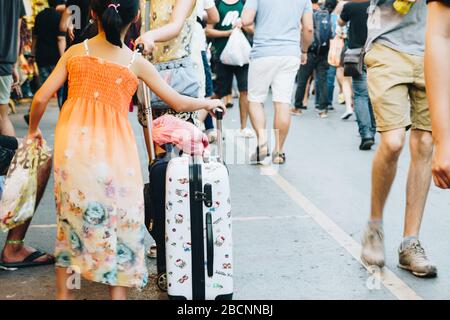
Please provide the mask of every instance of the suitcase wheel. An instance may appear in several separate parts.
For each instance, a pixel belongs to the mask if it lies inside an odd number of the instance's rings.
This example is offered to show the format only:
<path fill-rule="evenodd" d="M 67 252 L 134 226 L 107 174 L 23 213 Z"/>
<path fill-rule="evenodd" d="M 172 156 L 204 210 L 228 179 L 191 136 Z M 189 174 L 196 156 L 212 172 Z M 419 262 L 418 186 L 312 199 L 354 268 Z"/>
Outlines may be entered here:
<path fill-rule="evenodd" d="M 167 275 L 164 271 L 164 273 L 161 273 L 158 275 L 156 283 L 158 288 L 162 291 L 165 292 L 167 292 Z"/>

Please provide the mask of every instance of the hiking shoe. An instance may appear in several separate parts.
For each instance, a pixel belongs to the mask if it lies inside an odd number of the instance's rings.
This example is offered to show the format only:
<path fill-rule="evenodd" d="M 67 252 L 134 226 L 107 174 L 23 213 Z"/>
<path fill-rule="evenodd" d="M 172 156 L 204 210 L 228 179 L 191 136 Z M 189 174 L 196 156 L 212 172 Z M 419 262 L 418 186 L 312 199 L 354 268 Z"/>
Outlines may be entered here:
<path fill-rule="evenodd" d="M 418 240 L 413 240 L 406 244 L 402 243 L 399 249 L 399 262 L 398 266 L 403 269 L 410 271 L 414 275 L 418 277 L 437 277 L 437 269 L 435 265 L 433 265 L 427 257 L 423 248 Z"/>
<path fill-rule="evenodd" d="M 362 241 L 362 247 L 361 258 L 362 262 L 368 266 L 376 266 L 380 268 L 383 268 L 385 264 L 384 234 L 383 229 L 381 224 L 369 223 L 364 233 Z"/>

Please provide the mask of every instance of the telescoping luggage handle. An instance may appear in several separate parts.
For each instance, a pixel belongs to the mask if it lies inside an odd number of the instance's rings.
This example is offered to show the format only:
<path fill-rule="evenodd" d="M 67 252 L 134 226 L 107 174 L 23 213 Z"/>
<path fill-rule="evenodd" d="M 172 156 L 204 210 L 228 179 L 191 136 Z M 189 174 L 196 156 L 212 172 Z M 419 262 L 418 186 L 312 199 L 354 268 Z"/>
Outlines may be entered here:
<path fill-rule="evenodd" d="M 149 146 L 150 150 L 149 159 L 150 163 L 156 159 L 156 153 L 153 138 L 152 132 L 153 126 L 153 118 L 151 106 L 151 94 L 150 90 L 146 84 L 142 81 L 142 86 L 144 98 L 145 115 L 147 124 L 146 130 L 148 135 L 149 141 Z M 136 47 L 136 51 L 141 54 L 144 50 L 144 45 L 139 43 Z"/>
<path fill-rule="evenodd" d="M 217 108 L 215 111 L 217 126 L 217 145 L 218 155 L 217 159 L 219 162 L 223 162 L 223 128 L 222 123 L 224 111 L 221 108 Z"/>
<path fill-rule="evenodd" d="M 152 133 L 153 119 L 151 105 L 151 94 L 150 90 L 146 84 L 142 83 L 144 98 L 145 110 L 145 114 L 147 125 L 147 132 L 149 139 L 150 149 L 150 153 L 149 157 L 150 163 L 156 159 L 156 155 Z M 217 161 L 223 162 L 223 130 L 222 123 L 224 111 L 219 107 L 215 111 L 217 123 L 217 138 L 218 154 Z M 144 50 L 144 45 L 139 43 L 136 47 L 137 52 L 142 53 Z"/>

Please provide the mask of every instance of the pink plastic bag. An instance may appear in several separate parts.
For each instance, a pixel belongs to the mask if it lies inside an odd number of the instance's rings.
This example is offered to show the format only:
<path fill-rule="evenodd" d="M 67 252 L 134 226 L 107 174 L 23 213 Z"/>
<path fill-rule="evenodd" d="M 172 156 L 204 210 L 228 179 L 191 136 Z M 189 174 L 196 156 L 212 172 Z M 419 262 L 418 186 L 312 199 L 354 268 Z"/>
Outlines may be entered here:
<path fill-rule="evenodd" d="M 192 155 L 202 155 L 209 145 L 207 136 L 199 129 L 194 125 L 170 115 L 165 115 L 158 118 L 153 121 L 153 138 L 155 143 L 161 146 L 168 143 L 174 144 L 185 153 Z"/>

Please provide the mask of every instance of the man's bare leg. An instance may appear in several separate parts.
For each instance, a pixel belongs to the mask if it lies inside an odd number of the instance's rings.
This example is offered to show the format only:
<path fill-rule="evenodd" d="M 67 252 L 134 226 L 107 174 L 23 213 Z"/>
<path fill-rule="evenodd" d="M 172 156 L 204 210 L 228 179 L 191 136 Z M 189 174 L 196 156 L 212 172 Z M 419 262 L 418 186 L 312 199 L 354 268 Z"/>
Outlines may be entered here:
<path fill-rule="evenodd" d="M 249 103 L 247 93 L 246 91 L 242 91 L 241 93 L 240 91 L 239 102 L 240 112 L 240 116 L 241 130 L 246 128 L 247 126 L 247 122 L 249 115 Z"/>
<path fill-rule="evenodd" d="M 290 126 L 291 122 L 291 115 L 289 111 L 291 105 L 284 103 L 274 102 L 275 111 L 274 120 L 274 128 L 276 132 L 277 137 L 276 138 L 274 152 L 283 153 L 284 144 L 286 140 Z"/>
<path fill-rule="evenodd" d="M 411 160 L 408 176 L 406 195 L 406 207 L 404 231 L 404 237 L 418 237 L 427 197 L 431 182 L 431 166 L 433 151 L 433 140 L 430 132 L 419 130 L 411 130 L 410 144 Z"/>
<path fill-rule="evenodd" d="M 10 136 L 15 136 L 15 132 L 12 123 L 9 118 L 8 113 L 9 107 L 6 103 L 6 105 L 0 105 L 0 133 L 1 135 Z"/>
<path fill-rule="evenodd" d="M 372 174 L 371 210 L 370 221 L 382 221 L 383 217 L 383 212 L 387 198 L 391 189 L 397 170 L 397 163 L 405 142 L 405 129 L 402 128 L 381 133 L 381 141 L 376 153 L 373 161 Z"/>
<path fill-rule="evenodd" d="M 382 226 L 383 212 L 387 198 L 391 189 L 397 170 L 397 166 L 399 157 L 403 148 L 406 134 L 405 129 L 402 128 L 381 133 L 381 141 L 374 158 L 372 170 L 371 212 L 368 226 L 364 232 L 362 242 L 361 260 L 368 266 L 376 266 L 380 268 L 384 267 L 385 262 L 384 241 L 384 235 Z"/>
<path fill-rule="evenodd" d="M 1 260 L 6 263 L 19 262 L 23 261 L 27 257 L 36 250 L 30 247 L 26 246 L 22 243 L 25 237 L 31 221 L 31 220 L 26 223 L 15 228 L 9 231 L 7 238 L 7 242 L 4 247 L 1 256 Z M 44 194 L 49 178 L 51 171 L 51 160 L 47 162 L 46 166 L 39 170 L 38 179 L 38 185 L 36 207 L 37 208 Z M 54 257 L 48 254 L 36 259 L 35 262 L 43 262 L 54 259 Z"/>

